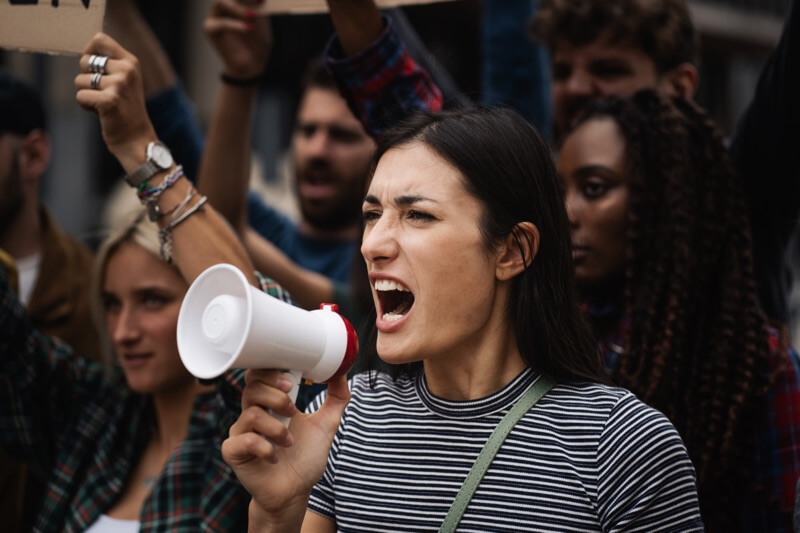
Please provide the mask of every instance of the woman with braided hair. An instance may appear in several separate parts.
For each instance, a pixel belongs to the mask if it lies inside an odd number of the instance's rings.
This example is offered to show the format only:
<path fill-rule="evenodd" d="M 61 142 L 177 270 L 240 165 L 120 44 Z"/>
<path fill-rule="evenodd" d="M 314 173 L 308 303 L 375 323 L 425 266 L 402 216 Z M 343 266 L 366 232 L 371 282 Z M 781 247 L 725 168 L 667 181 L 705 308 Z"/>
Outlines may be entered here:
<path fill-rule="evenodd" d="M 646 90 L 627 100 L 617 98 L 589 105 L 561 146 L 558 169 L 564 181 L 572 235 L 575 270 L 587 313 L 600 340 L 606 366 L 616 383 L 633 391 L 641 400 L 665 413 L 682 435 L 697 472 L 701 510 L 708 531 L 788 531 L 800 467 L 800 424 L 800 389 L 796 356 L 788 344 L 784 326 L 770 323 L 758 307 L 754 283 L 750 230 L 740 181 L 734 173 L 720 133 L 704 111 L 684 98 L 669 99 Z"/>

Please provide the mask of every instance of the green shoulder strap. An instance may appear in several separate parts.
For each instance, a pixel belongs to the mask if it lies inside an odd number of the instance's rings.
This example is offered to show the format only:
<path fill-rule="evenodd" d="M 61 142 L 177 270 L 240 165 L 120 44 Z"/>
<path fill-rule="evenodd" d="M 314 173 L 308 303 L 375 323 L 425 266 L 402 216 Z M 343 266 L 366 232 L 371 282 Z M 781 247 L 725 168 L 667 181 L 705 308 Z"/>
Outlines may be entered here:
<path fill-rule="evenodd" d="M 492 433 L 475 461 L 440 528 L 439 533 L 451 533 L 455 531 L 469 503 L 489 466 L 508 435 L 519 420 L 555 385 L 554 381 L 546 376 L 541 376 L 516 402 Z"/>

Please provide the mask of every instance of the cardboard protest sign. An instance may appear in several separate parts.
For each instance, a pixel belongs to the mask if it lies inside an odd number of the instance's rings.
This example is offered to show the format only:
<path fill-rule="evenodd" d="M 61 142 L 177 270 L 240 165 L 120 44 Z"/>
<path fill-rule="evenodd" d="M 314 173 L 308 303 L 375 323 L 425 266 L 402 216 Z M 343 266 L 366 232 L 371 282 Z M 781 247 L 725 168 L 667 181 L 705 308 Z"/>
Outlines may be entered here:
<path fill-rule="evenodd" d="M 328 11 L 326 0 L 268 0 L 262 12 L 273 14 L 299 14 L 322 13 Z M 376 4 L 381 8 L 385 8 L 416 4 L 425 4 L 449 0 L 376 0 Z"/>
<path fill-rule="evenodd" d="M 13 49 L 66 54 L 80 54 L 91 37 L 102 29 L 106 0 L 0 0 L 0 47 Z"/>

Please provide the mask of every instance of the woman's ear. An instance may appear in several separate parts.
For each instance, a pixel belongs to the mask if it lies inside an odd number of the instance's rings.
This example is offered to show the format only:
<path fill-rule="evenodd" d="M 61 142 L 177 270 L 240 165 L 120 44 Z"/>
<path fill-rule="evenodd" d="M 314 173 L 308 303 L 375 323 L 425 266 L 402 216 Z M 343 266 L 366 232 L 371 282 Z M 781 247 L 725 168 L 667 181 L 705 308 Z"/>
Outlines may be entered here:
<path fill-rule="evenodd" d="M 28 133 L 24 138 L 20 144 L 19 154 L 18 152 L 20 173 L 24 180 L 34 181 L 38 184 L 39 179 L 44 173 L 48 166 L 51 154 L 51 145 L 49 137 L 42 129 L 35 129 Z"/>
<path fill-rule="evenodd" d="M 527 221 L 518 223 L 507 236 L 501 248 L 496 269 L 496 277 L 500 280 L 506 281 L 511 279 L 523 271 L 531 264 L 538 250 L 540 236 L 538 228 L 532 223 Z"/>

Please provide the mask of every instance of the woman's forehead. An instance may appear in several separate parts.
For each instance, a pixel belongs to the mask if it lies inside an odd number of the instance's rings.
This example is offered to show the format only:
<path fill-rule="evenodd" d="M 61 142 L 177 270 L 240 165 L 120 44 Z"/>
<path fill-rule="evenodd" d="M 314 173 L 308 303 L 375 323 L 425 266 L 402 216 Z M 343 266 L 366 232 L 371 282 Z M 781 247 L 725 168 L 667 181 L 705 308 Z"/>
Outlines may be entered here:
<path fill-rule="evenodd" d="M 443 198 L 466 191 L 463 176 L 455 167 L 422 143 L 415 142 L 390 149 L 380 159 L 369 187 L 368 195 L 384 200 L 410 195 Z"/>

